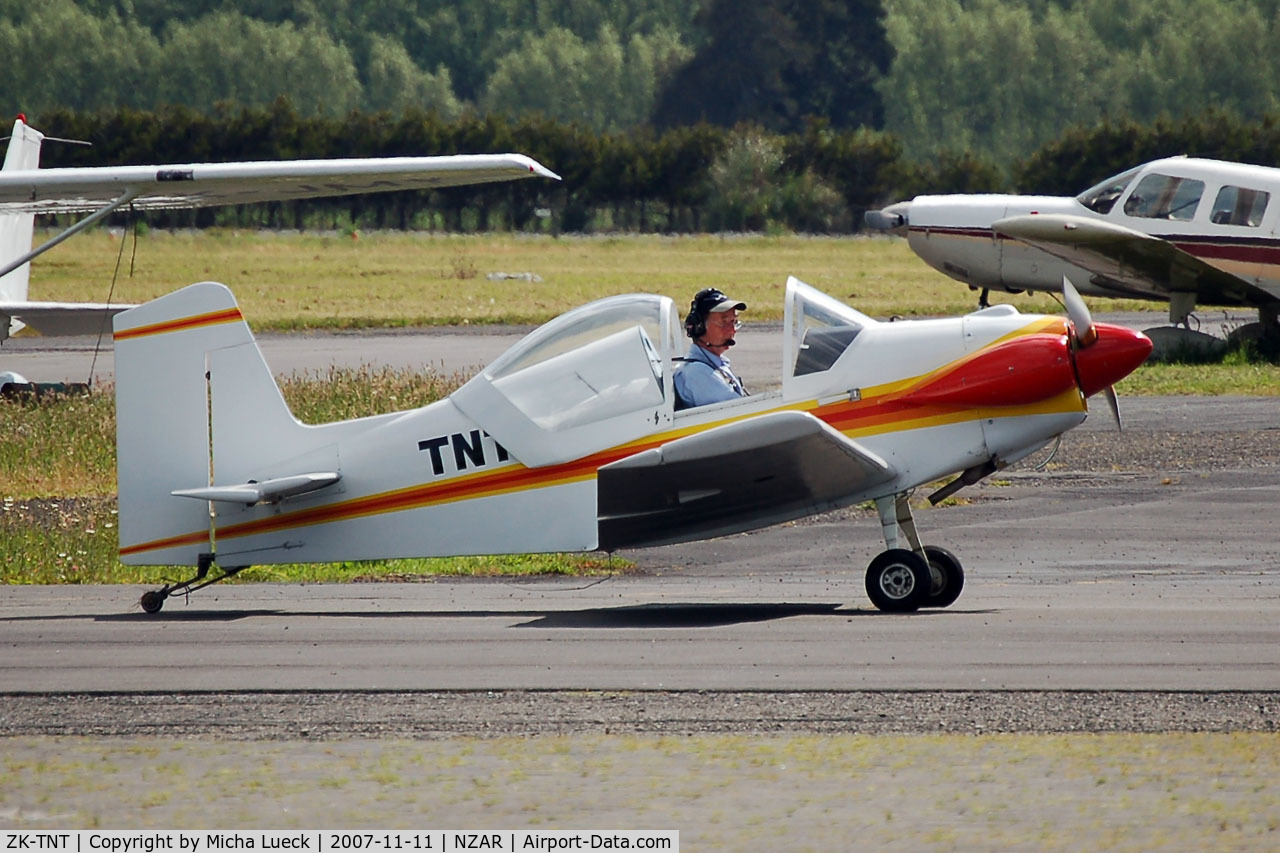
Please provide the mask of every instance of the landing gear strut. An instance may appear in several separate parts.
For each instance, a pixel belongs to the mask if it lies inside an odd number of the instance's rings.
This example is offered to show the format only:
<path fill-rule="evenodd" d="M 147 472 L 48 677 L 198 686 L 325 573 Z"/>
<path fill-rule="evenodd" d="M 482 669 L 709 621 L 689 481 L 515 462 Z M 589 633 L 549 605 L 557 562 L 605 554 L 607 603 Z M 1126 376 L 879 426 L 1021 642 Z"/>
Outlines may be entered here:
<path fill-rule="evenodd" d="M 145 613 L 152 614 L 159 612 L 170 595 L 175 594 L 185 595 L 231 577 L 248 567 L 240 566 L 222 569 L 220 574 L 211 578 L 207 576 L 214 563 L 214 554 L 208 553 L 199 555 L 196 575 L 186 580 L 166 585 L 159 589 L 145 592 L 141 597 L 139 603 Z"/>
<path fill-rule="evenodd" d="M 912 612 L 922 607 L 937 608 L 949 606 L 960 596 L 964 582 L 963 568 L 954 554 L 939 546 L 921 546 L 906 492 L 876 500 L 887 549 L 873 559 L 867 568 L 866 587 L 869 598 L 878 609 L 888 612 Z"/>

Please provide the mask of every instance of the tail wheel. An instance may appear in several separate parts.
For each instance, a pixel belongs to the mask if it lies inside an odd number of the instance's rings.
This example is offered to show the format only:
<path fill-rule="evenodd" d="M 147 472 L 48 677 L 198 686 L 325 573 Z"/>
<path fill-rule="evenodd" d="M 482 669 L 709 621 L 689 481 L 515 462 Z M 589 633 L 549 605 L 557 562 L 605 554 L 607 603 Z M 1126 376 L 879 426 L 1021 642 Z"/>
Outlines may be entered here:
<path fill-rule="evenodd" d="M 889 549 L 878 555 L 868 566 L 866 577 L 866 588 L 868 596 L 877 609 L 887 612 L 911 612 L 926 604 L 932 584 L 930 568 L 923 558 L 914 552 L 906 549 Z"/>
<path fill-rule="evenodd" d="M 949 606 L 957 600 L 964 586 L 964 573 L 961 564 L 956 556 L 945 548 L 930 545 L 923 548 L 928 563 L 931 579 L 927 600 L 920 606 L 932 608 L 941 608 Z"/>
<path fill-rule="evenodd" d="M 168 595 L 161 591 L 148 591 L 142 594 L 139 602 L 144 612 L 149 614 L 153 614 L 160 611 Z"/>

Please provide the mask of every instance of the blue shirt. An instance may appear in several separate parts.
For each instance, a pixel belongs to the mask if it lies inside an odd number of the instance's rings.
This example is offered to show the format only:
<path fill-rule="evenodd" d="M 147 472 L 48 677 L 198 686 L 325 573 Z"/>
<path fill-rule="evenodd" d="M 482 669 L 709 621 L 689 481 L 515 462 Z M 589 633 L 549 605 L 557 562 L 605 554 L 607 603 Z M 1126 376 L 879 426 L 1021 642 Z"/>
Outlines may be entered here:
<path fill-rule="evenodd" d="M 716 355 L 694 343 L 691 347 L 686 358 L 675 371 L 674 384 L 680 399 L 690 408 L 735 399 L 747 394 L 740 380 L 732 373 L 728 360 Z"/>

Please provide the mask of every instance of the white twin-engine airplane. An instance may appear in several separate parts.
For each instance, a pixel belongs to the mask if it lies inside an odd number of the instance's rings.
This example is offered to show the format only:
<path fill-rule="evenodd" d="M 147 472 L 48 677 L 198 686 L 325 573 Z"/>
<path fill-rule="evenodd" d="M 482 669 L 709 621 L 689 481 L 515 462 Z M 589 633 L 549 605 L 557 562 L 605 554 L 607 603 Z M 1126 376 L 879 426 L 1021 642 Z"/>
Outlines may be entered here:
<path fill-rule="evenodd" d="M 43 335 L 98 334 L 110 316 L 132 306 L 95 303 L 37 302 L 28 300 L 29 261 L 120 208 L 175 209 L 404 190 L 416 190 L 503 181 L 529 177 L 560 178 L 533 159 L 517 154 L 405 157 L 42 169 L 37 166 L 44 136 L 20 115 L 14 123 L 0 176 L 0 343 L 24 324 Z M 51 213 L 86 213 L 90 214 L 36 248 L 32 248 L 34 216 Z"/>
<path fill-rule="evenodd" d="M 1177 157 L 1150 162 L 1097 184 L 1075 197 L 991 195 L 925 195 L 865 214 L 869 227 L 906 235 L 913 251 L 936 269 L 983 292 L 980 304 L 986 304 L 987 291 L 1057 290 L 1066 275 L 1087 295 L 1169 301 L 1169 322 L 1180 329 L 1161 332 L 1171 343 L 1200 337 L 1187 327 L 1196 303 L 1257 308 L 1260 325 L 1236 332 L 1245 336 L 1280 334 L 1280 169 L 1204 159 Z"/>
<path fill-rule="evenodd" d="M 965 575 L 957 558 L 943 548 L 921 544 L 907 499 L 911 489 L 958 474 L 930 497 L 935 501 L 1042 447 L 1086 419 L 1086 397 L 1110 388 L 1147 358 L 1152 344 L 1141 333 L 1092 321 L 1079 295 L 1064 281 L 1070 318 L 1022 314 L 1002 305 L 957 318 L 880 323 L 793 278 L 786 285 L 782 388 L 710 406 L 676 411 L 671 371 L 684 347 L 674 301 L 652 293 L 609 297 L 575 309 L 538 328 L 447 398 L 420 409 L 316 426 L 303 425 L 291 415 L 230 291 L 220 283 L 197 283 L 114 317 L 120 557 L 127 564 L 195 565 L 195 576 L 143 594 L 141 608 L 156 613 L 170 594 L 186 594 L 255 564 L 363 560 L 420 556 L 607 550 L 689 541 L 749 530 L 874 499 L 887 547 L 867 568 L 865 590 L 876 607 L 889 612 L 948 606 L 959 596 Z"/>

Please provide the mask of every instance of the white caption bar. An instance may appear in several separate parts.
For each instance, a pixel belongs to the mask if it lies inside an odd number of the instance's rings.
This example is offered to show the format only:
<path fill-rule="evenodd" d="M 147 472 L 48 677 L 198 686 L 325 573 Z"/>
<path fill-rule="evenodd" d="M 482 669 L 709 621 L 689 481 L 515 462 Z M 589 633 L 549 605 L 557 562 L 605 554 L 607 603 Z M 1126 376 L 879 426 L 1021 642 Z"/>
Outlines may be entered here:
<path fill-rule="evenodd" d="M 497 851 L 508 853 L 523 851 L 549 851 L 635 850 L 679 853 L 679 830 L 477 830 L 367 831 L 330 830 L 286 831 L 262 830 L 205 831 L 162 830 L 158 831 L 23 831 L 0 830 L 0 853 L 11 851 L 55 851 L 59 853 L 159 853 L 164 850 L 179 853 L 222 853 L 226 851 L 304 851 L 308 853 L 353 853 L 360 850 L 376 853 L 453 853 L 457 851 Z"/>

